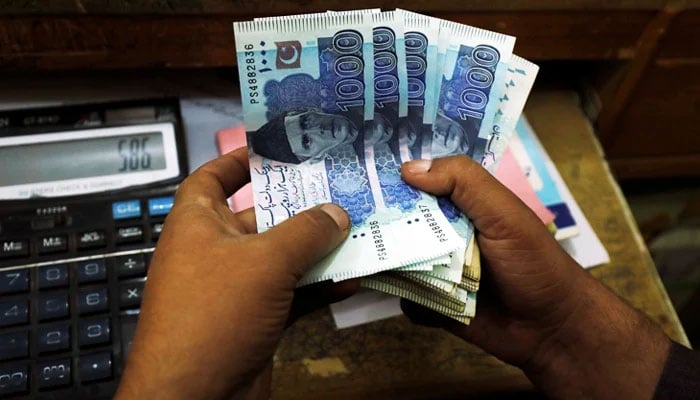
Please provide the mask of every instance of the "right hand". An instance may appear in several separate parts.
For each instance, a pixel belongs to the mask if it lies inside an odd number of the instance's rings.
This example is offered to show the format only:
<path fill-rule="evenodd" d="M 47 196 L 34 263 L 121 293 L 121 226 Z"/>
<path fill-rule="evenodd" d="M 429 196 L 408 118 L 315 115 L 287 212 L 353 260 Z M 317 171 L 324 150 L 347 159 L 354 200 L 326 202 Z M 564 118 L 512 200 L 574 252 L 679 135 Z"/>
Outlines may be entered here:
<path fill-rule="evenodd" d="M 414 187 L 439 196 L 446 196 L 471 219 L 477 232 L 477 240 L 485 267 L 477 304 L 477 313 L 471 324 L 466 326 L 408 301 L 401 301 L 404 312 L 415 322 L 425 325 L 443 327 L 454 334 L 473 343 L 506 362 L 521 367 L 535 385 L 551 396 L 568 398 L 587 397 L 650 398 L 663 368 L 670 344 L 663 332 L 643 315 L 630 307 L 581 268 L 561 247 L 531 210 L 479 165 L 464 155 L 432 160 L 415 160 L 402 165 L 402 178 Z"/>

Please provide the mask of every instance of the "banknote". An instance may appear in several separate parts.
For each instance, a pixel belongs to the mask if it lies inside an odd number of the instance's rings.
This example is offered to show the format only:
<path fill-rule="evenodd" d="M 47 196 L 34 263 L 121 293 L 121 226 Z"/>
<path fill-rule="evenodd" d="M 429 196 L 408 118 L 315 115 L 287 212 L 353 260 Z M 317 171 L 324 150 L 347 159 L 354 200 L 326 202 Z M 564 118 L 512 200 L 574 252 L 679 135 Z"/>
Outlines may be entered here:
<path fill-rule="evenodd" d="M 325 14 L 328 12 L 318 12 L 316 13 L 297 14 L 287 15 L 272 16 L 264 17 L 257 17 L 252 20 L 254 21 L 265 21 L 286 20 L 298 18 L 314 18 Z M 354 12 L 361 14 L 364 10 L 354 10 Z"/>
<path fill-rule="evenodd" d="M 467 252 L 465 255 L 465 259 L 469 260 L 469 262 L 465 263 L 465 267 L 463 270 L 463 277 L 479 282 L 481 278 L 481 256 L 479 247 L 474 239 L 471 242 L 473 245 L 469 247 Z"/>
<path fill-rule="evenodd" d="M 465 299 L 476 301 L 476 292 L 479 287 L 479 283 L 481 266 L 478 246 L 472 238 L 466 256 L 468 261 L 465 265 L 463 275 L 455 282 L 439 278 L 428 272 L 400 271 L 396 270 L 383 272 L 372 276 L 363 278 L 361 282 L 363 286 L 408 299 L 431 308 L 438 312 L 448 315 L 461 321 L 464 317 L 473 317 L 474 313 L 461 308 L 469 303 Z"/>
<path fill-rule="evenodd" d="M 285 20 L 295 18 L 307 18 L 321 16 L 325 14 L 363 14 L 380 13 L 382 9 L 376 8 L 371 8 L 369 9 L 363 9 L 351 10 L 337 11 L 329 10 L 324 12 L 310 13 L 301 14 L 283 15 L 278 16 L 258 17 L 254 18 L 253 21 L 278 20 Z"/>
<path fill-rule="evenodd" d="M 457 287 L 452 296 L 446 296 L 408 280 L 382 274 L 379 275 L 361 278 L 361 286 L 386 293 L 403 298 L 424 306 L 442 314 L 466 324 L 476 315 L 476 293 L 467 291 L 461 288 Z"/>
<path fill-rule="evenodd" d="M 386 293 L 405 298 L 415 302 L 419 299 L 438 304 L 444 308 L 440 312 L 463 313 L 467 307 L 470 297 L 467 291 L 456 288 L 454 293 L 449 294 L 429 287 L 419 282 L 402 276 L 392 275 L 384 273 L 374 275 L 361 278 L 361 286 L 381 291 Z"/>
<path fill-rule="evenodd" d="M 505 90 L 499 98 L 498 109 L 494 114 L 486 146 L 482 148 L 475 149 L 474 160 L 481 160 L 482 165 L 491 172 L 494 172 L 498 162 L 505 151 L 515 130 L 516 124 L 522 112 L 540 67 L 525 59 L 514 54 L 509 61 L 504 82 Z"/>
<path fill-rule="evenodd" d="M 390 271 L 389 274 L 399 274 L 409 279 L 416 280 L 432 286 L 445 292 L 452 293 L 455 287 L 458 286 L 470 291 L 477 291 L 481 273 L 480 255 L 478 246 L 472 237 L 465 253 L 465 261 L 464 266 L 460 275 L 456 276 L 450 271 L 445 272 L 442 266 L 434 265 L 432 271 L 398 270 Z"/>
<path fill-rule="evenodd" d="M 454 254 L 453 253 L 449 263 L 435 263 L 431 271 L 425 271 L 425 274 L 434 278 L 443 280 L 457 284 L 461 282 L 464 274 L 469 265 L 472 260 L 472 256 L 475 244 L 474 235 L 471 236 L 465 249 L 459 257 Z M 461 264 L 458 265 L 456 260 L 460 260 Z"/>
<path fill-rule="evenodd" d="M 400 178 L 400 163 L 411 160 L 410 147 L 411 133 L 405 129 L 409 108 L 410 98 L 408 94 L 409 84 L 404 32 L 405 26 L 404 21 L 397 12 L 391 12 L 372 13 L 374 56 L 374 118 L 365 125 L 365 155 L 370 176 L 377 176 L 377 181 L 371 180 L 370 184 L 378 183 L 379 187 L 373 186 L 374 193 L 381 193 L 381 197 L 377 196 L 379 206 L 386 210 L 386 215 L 399 215 L 410 221 L 417 222 L 421 220 L 421 214 L 441 214 L 435 198 L 408 185 Z M 417 225 L 405 228 L 415 231 L 419 234 L 425 233 L 415 229 Z M 439 258 L 433 262 L 444 262 L 444 258 Z"/>
<path fill-rule="evenodd" d="M 375 81 L 372 21 L 370 15 L 353 13 L 281 20 L 277 19 L 244 22 L 234 24 L 244 116 L 247 132 L 256 217 L 259 231 L 263 231 L 314 205 L 331 201 L 348 210 L 352 224 L 350 238 L 301 280 L 303 284 L 329 279 L 345 279 L 417 263 L 447 254 L 459 246 L 459 240 L 442 215 L 419 201 L 414 204 L 415 209 L 396 212 L 387 206 L 381 191 L 374 160 L 367 160 L 366 127 L 374 118 Z"/>
<path fill-rule="evenodd" d="M 434 137 L 432 151 L 434 158 L 457 154 L 473 155 L 476 149 L 485 147 L 491 127 L 481 123 L 495 114 L 499 104 L 498 99 L 505 90 L 504 81 L 507 67 L 511 58 L 515 37 L 452 22 L 444 22 L 440 29 L 451 33 L 445 56 L 438 106 L 435 118 Z"/>
<path fill-rule="evenodd" d="M 432 128 L 433 135 L 431 152 L 433 159 L 458 154 L 473 156 L 477 148 L 486 147 L 488 128 L 482 123 L 485 119 L 491 122 L 491 116 L 496 111 L 499 94 L 505 90 L 503 83 L 508 61 L 511 57 L 515 39 L 510 36 L 448 21 L 441 21 L 438 43 L 438 57 L 443 65 L 440 74 L 440 90 Z M 447 197 L 437 199 L 441 210 L 466 244 L 473 233 L 473 228 L 468 220 Z M 452 268 L 456 269 L 464 264 L 463 252 L 454 253 Z"/>
<path fill-rule="evenodd" d="M 387 209 L 402 212 L 413 212 L 423 195 L 420 191 L 411 187 L 401 180 L 400 167 L 403 160 L 400 144 L 406 133 L 399 130 L 400 120 L 406 119 L 408 106 L 406 64 L 403 21 L 397 18 L 394 11 L 371 14 L 373 34 L 374 58 L 374 116 L 365 126 L 365 152 L 370 172 L 377 177 L 375 192 L 381 194 L 382 201 Z"/>
<path fill-rule="evenodd" d="M 429 274 L 412 272 L 388 271 L 382 274 L 395 275 L 403 277 L 429 289 L 435 291 L 439 291 L 449 295 L 453 293 L 458 284 L 453 282 L 437 278 Z"/>
<path fill-rule="evenodd" d="M 401 129 L 408 133 L 405 146 L 409 149 L 409 159 L 431 159 L 432 135 L 432 119 L 437 97 L 433 89 L 436 85 L 437 79 L 437 43 L 439 32 L 439 20 L 434 18 L 405 10 L 397 9 L 397 16 L 403 19 L 405 32 L 406 64 L 408 83 L 408 116 L 403 121 Z"/>

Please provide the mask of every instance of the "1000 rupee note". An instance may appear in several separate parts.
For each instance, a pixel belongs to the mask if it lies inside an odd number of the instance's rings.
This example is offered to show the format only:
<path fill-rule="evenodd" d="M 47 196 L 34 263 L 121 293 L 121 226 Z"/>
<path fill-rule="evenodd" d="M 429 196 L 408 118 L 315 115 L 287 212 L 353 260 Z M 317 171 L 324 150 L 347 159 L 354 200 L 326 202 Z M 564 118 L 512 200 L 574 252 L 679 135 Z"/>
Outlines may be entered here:
<path fill-rule="evenodd" d="M 447 297 L 441 295 L 413 282 L 382 274 L 381 276 L 364 277 L 361 281 L 361 286 L 404 298 L 424 306 L 432 310 L 466 324 L 475 316 L 476 308 L 476 294 L 457 287 L 453 296 Z"/>
<path fill-rule="evenodd" d="M 352 223 L 350 238 L 302 279 L 301 285 L 327 279 L 347 279 L 439 257 L 459 247 L 459 240 L 440 214 L 419 203 L 414 210 L 419 217 L 404 218 L 388 212 L 378 190 L 378 176 L 370 175 L 365 152 L 365 124 L 374 118 L 374 63 L 372 25 L 369 15 L 326 15 L 303 19 L 254 21 L 234 24 L 244 113 L 248 137 L 251 171 L 258 229 L 263 231 L 316 204 L 332 201 L 348 210 Z"/>
<path fill-rule="evenodd" d="M 539 69 L 538 66 L 519 56 L 513 55 L 508 65 L 505 81 L 505 91 L 499 99 L 499 106 L 493 117 L 491 128 L 486 147 L 475 150 L 474 159 L 481 162 L 484 167 L 493 173 L 498 163 L 509 144 L 515 130 L 517 122 L 521 115 L 530 92 L 532 88 Z"/>
<path fill-rule="evenodd" d="M 510 36 L 448 21 L 442 21 L 440 27 L 440 35 L 438 43 L 438 58 L 444 53 L 444 59 L 440 76 L 440 90 L 433 124 L 432 157 L 437 158 L 460 154 L 465 154 L 471 157 L 482 150 L 477 150 L 486 146 L 491 116 L 496 111 L 501 93 L 505 90 L 503 83 L 508 63 L 511 57 L 515 39 Z M 447 197 L 441 197 L 438 202 L 443 213 L 467 244 L 473 233 L 473 227 L 469 221 Z M 464 263 L 464 252 L 458 252 L 454 254 L 451 269 L 460 268 Z"/>

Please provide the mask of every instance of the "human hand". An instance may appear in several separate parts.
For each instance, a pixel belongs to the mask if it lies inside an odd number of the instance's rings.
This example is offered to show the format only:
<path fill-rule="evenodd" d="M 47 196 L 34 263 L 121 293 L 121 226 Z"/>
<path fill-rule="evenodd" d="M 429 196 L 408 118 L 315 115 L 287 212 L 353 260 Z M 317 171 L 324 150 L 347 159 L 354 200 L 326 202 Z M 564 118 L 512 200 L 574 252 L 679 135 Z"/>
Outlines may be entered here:
<path fill-rule="evenodd" d="M 402 167 L 402 178 L 411 185 L 439 196 L 449 196 L 454 204 L 469 216 L 477 231 L 477 239 L 485 268 L 475 318 L 466 326 L 410 302 L 402 301 L 404 312 L 415 322 L 431 326 L 440 326 L 507 362 L 521 367 L 535 385 L 552 397 L 575 398 L 651 398 L 671 344 L 660 329 L 640 313 L 630 307 L 582 269 L 559 245 L 538 218 L 513 194 L 476 163 L 464 155 L 431 161 L 418 160 L 407 163 Z"/>
<path fill-rule="evenodd" d="M 257 234 L 253 209 L 237 213 L 231 212 L 225 200 L 248 180 L 248 157 L 245 149 L 238 149 L 201 167 L 180 185 L 172 211 L 167 218 L 150 266 L 138 325 L 117 398 L 165 398 L 169 399 L 226 398 L 239 394 L 268 398 L 272 356 L 287 324 L 301 313 L 350 295 L 359 286 L 356 281 L 313 285 L 294 291 L 298 280 L 314 265 L 341 243 L 349 232 L 349 217 L 340 207 L 328 204 L 310 209 L 261 234 Z"/>

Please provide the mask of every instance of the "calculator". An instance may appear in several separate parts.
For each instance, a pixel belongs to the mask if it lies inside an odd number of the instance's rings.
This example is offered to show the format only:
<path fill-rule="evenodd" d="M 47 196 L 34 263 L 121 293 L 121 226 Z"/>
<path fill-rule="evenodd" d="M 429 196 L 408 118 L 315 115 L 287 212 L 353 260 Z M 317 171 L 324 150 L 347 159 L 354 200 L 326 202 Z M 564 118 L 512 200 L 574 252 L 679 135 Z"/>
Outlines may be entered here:
<path fill-rule="evenodd" d="M 172 206 L 175 190 L 188 173 L 178 99 L 155 99 L 151 100 L 0 111 L 0 398 L 65 399 L 91 399 L 110 398 L 114 395 L 128 355 L 137 320 L 150 259 L 165 219 Z"/>

